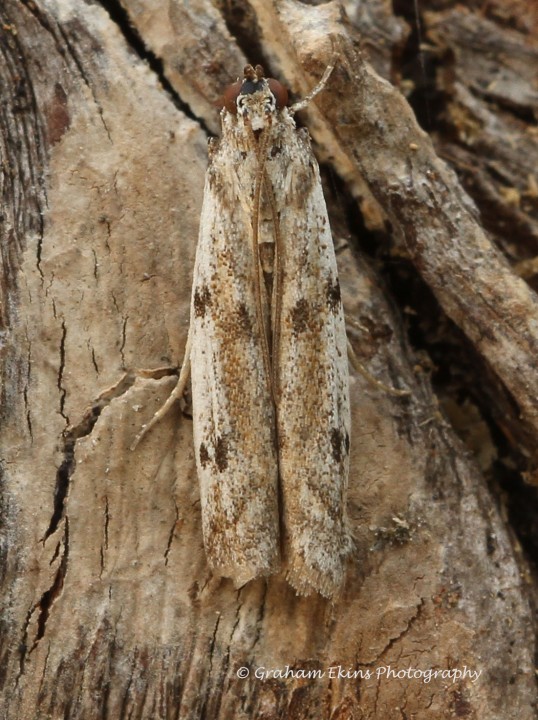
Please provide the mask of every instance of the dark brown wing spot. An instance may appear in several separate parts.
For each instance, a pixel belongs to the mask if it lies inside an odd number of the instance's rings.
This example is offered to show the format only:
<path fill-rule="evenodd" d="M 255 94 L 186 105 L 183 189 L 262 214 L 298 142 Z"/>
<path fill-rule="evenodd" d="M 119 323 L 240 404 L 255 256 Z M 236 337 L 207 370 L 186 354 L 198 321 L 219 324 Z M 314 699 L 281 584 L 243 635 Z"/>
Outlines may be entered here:
<path fill-rule="evenodd" d="M 215 171 L 214 167 L 210 165 L 207 172 L 207 178 L 210 188 L 215 191 L 219 188 L 219 175 Z M 218 150 L 218 146 L 213 143 L 208 145 L 208 153 L 210 158 L 214 156 Z"/>
<path fill-rule="evenodd" d="M 349 445 L 349 438 L 346 431 L 345 436 L 339 428 L 333 428 L 331 431 L 331 439 L 332 455 L 335 461 L 339 463 L 347 456 Z"/>
<path fill-rule="evenodd" d="M 227 454 L 228 450 L 227 443 L 225 439 L 221 437 L 216 439 L 215 446 L 215 463 L 219 472 L 223 471 L 227 468 L 228 464 Z"/>
<path fill-rule="evenodd" d="M 240 303 L 237 308 L 237 312 L 238 326 L 248 334 L 252 334 L 252 324 L 248 309 L 245 303 Z"/>
<path fill-rule="evenodd" d="M 199 459 L 201 466 L 205 468 L 209 464 L 210 460 L 209 453 L 207 447 L 205 443 L 201 443 L 199 449 Z"/>
<path fill-rule="evenodd" d="M 206 314 L 207 308 L 211 306 L 211 294 L 209 288 L 204 285 L 195 289 L 193 302 L 194 310 L 195 317 L 199 317 L 203 318 Z"/>
<path fill-rule="evenodd" d="M 291 311 L 291 316 L 294 332 L 298 334 L 306 331 L 309 323 L 309 303 L 305 298 L 298 300 L 295 306 Z"/>
<path fill-rule="evenodd" d="M 338 311 L 341 305 L 341 292 L 339 283 L 338 279 L 333 280 L 329 279 L 327 283 L 326 294 L 327 299 L 330 310 L 334 312 Z"/>

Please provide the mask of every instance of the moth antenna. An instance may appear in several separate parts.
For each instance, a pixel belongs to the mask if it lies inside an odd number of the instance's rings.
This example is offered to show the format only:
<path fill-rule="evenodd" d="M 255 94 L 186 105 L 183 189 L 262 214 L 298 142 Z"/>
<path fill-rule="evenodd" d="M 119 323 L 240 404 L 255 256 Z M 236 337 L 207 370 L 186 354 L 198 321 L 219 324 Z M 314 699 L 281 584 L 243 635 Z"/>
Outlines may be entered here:
<path fill-rule="evenodd" d="M 249 64 L 244 67 L 244 78 L 251 81 L 255 81 L 257 78 L 256 71 L 254 67 Z M 256 66 L 259 67 L 261 66 Z"/>
<path fill-rule="evenodd" d="M 335 67 L 336 61 L 336 56 L 326 68 L 319 82 L 307 96 L 290 107 L 289 111 L 292 115 L 308 106 L 313 99 L 325 88 L 327 82 Z"/>

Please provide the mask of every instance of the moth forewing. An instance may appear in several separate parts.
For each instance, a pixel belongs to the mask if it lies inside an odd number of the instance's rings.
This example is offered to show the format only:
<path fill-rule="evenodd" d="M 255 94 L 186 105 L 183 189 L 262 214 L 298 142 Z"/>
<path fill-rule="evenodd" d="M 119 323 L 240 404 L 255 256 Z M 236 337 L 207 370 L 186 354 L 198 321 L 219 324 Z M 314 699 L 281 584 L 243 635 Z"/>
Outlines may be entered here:
<path fill-rule="evenodd" d="M 243 157 L 245 139 L 224 124 L 222 140 L 213 153 L 207 175 L 195 267 L 191 309 L 192 339 L 191 351 L 194 441 L 200 486 L 204 543 L 210 565 L 216 573 L 231 578 L 238 587 L 253 578 L 278 571 L 280 563 L 278 500 L 278 462 L 275 444 L 275 415 L 263 352 L 262 332 L 259 322 L 253 279 L 254 258 L 250 238 L 252 234 L 251 218 L 252 204 L 241 200 L 251 195 L 252 187 L 248 181 L 255 172 L 255 159 Z"/>
<path fill-rule="evenodd" d="M 293 122 L 283 114 L 279 127 L 281 135 L 280 143 L 286 152 L 275 154 L 267 163 L 267 172 L 275 192 L 281 237 L 281 300 L 276 397 L 279 462 L 284 535 L 283 544 L 289 581 L 298 592 L 307 594 L 313 590 L 330 597 L 336 593 L 343 580 L 345 558 L 350 548 L 345 506 L 348 473 L 350 420 L 348 378 L 347 340 L 334 250 L 318 167 L 306 133 L 295 131 Z"/>

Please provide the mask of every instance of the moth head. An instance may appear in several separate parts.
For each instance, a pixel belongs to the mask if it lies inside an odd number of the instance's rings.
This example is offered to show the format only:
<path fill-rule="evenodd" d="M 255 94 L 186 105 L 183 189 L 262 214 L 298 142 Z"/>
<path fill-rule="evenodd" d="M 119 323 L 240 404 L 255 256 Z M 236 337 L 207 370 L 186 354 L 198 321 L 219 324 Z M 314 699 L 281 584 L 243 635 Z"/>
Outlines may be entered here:
<path fill-rule="evenodd" d="M 285 87 L 274 78 L 265 78 L 263 69 L 259 64 L 255 68 L 251 65 L 247 65 L 244 70 L 244 78 L 228 87 L 224 92 L 219 104 L 232 114 L 239 115 L 249 122 L 254 130 L 260 130 L 271 122 L 270 118 L 278 111 L 287 105 L 288 99 L 288 93 Z"/>

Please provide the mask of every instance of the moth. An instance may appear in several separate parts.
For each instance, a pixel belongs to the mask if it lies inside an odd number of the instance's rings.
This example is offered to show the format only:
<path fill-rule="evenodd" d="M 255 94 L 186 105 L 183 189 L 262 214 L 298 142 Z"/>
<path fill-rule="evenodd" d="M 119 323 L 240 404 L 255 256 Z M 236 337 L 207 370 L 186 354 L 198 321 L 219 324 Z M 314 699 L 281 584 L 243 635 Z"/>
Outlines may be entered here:
<path fill-rule="evenodd" d="M 262 67 L 247 65 L 242 79 L 230 86 L 222 96 L 222 137 L 211 143 L 192 288 L 190 327 L 183 366 L 175 391 L 144 432 L 182 395 L 191 370 L 194 444 L 200 488 L 204 547 L 212 572 L 231 579 L 238 588 L 253 579 L 282 571 L 298 594 L 319 593 L 329 598 L 335 595 L 342 584 L 346 558 L 351 548 L 346 517 L 346 491 L 348 478 L 350 422 L 346 331 L 333 244 L 320 176 L 307 131 L 297 129 L 293 116 L 323 87 L 332 66 L 309 98 L 289 108 L 286 89 L 276 80 L 265 78 Z"/>

